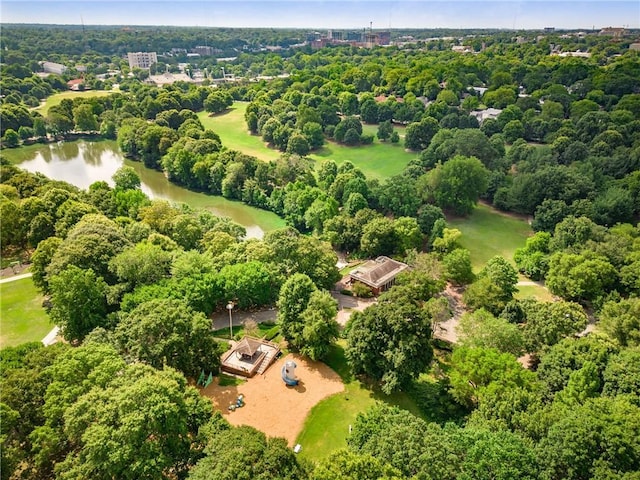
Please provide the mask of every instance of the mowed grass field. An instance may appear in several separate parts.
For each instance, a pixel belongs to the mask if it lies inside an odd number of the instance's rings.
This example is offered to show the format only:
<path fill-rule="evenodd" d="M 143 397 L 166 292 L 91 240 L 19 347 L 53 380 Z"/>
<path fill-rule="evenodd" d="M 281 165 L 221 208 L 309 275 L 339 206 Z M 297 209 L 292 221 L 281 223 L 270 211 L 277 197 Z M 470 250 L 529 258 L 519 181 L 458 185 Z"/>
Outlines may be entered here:
<path fill-rule="evenodd" d="M 534 233 L 531 228 L 525 220 L 502 214 L 491 207 L 484 204 L 478 204 L 469 217 L 452 218 L 447 220 L 451 227 L 459 229 L 462 233 L 460 244 L 471 252 L 471 259 L 474 271 L 480 270 L 485 263 L 494 256 L 501 255 L 513 264 L 513 254 L 516 248 L 524 247 L 526 239 Z"/>
<path fill-rule="evenodd" d="M 346 161 L 350 161 L 368 177 L 382 180 L 401 173 L 410 160 L 415 158 L 417 154 L 405 151 L 402 140 L 399 144 L 382 143 L 375 139 L 373 144 L 356 147 L 348 147 L 329 141 L 320 149 L 308 155 L 320 164 L 323 160 L 333 159 L 338 165 Z M 225 113 L 211 116 L 206 112 L 200 112 L 198 116 L 205 127 L 213 130 L 220 135 L 223 145 L 231 149 L 238 150 L 266 161 L 273 160 L 282 155 L 279 151 L 268 147 L 259 136 L 249 135 L 244 118 L 244 113 L 248 104 L 244 102 L 237 102 Z M 363 129 L 364 133 L 375 134 L 377 126 L 371 125 L 365 125 Z M 400 135 L 404 136 L 404 132 L 399 130 Z"/>
<path fill-rule="evenodd" d="M 30 277 L 0 284 L 0 348 L 17 345 L 26 342 L 42 340 L 53 327 L 42 305 L 43 296 L 36 290 Z"/>
<path fill-rule="evenodd" d="M 296 440 L 302 447 L 300 455 L 305 458 L 314 461 L 324 458 L 337 449 L 345 448 L 350 426 L 354 423 L 358 414 L 363 413 L 378 401 L 388 403 L 410 411 L 416 415 L 421 416 L 420 410 L 413 400 L 405 393 L 396 393 L 388 396 L 383 394 L 378 390 L 364 384 L 352 376 L 344 352 L 345 341 L 342 340 L 332 346 L 331 352 L 325 363 L 340 375 L 345 385 L 345 391 L 331 396 L 323 400 L 312 409 L 305 422 L 304 428 Z"/>
<path fill-rule="evenodd" d="M 34 109 L 36 111 L 42 115 L 46 116 L 50 108 L 56 105 L 59 105 L 63 99 L 87 98 L 107 96 L 118 91 L 113 90 L 109 91 L 103 90 L 88 90 L 84 91 L 68 91 L 55 94 L 47 98 L 44 104 L 42 104 Z"/>

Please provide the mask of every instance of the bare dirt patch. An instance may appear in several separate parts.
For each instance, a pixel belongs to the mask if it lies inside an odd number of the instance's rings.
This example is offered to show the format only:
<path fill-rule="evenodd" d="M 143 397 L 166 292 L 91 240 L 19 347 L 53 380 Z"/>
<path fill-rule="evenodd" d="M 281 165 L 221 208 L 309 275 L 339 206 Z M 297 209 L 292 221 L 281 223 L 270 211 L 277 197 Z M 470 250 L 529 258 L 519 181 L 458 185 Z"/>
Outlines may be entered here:
<path fill-rule="evenodd" d="M 302 429 L 306 418 L 313 406 L 326 397 L 344 391 L 344 386 L 339 376 L 324 363 L 312 361 L 300 356 L 291 354 L 278 360 L 262 375 L 253 377 L 241 385 L 221 387 L 215 382 L 205 389 L 201 389 L 201 394 L 211 399 L 214 407 L 220 410 L 225 418 L 233 425 L 248 425 L 264 432 L 269 436 L 285 438 L 291 447 Z M 281 377 L 281 368 L 286 360 L 294 360 L 297 365 L 296 374 L 300 381 L 297 387 L 287 387 Z M 228 406 L 234 402 L 240 394 L 244 395 L 245 406 L 230 413 Z"/>

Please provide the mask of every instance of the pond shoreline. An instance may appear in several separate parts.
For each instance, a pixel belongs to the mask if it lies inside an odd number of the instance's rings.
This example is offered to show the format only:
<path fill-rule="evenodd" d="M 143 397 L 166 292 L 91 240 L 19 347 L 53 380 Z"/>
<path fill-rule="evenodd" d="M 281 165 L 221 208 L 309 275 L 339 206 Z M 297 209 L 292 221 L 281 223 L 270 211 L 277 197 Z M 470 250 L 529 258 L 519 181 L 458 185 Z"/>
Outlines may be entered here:
<path fill-rule="evenodd" d="M 177 203 L 184 203 L 194 208 L 204 208 L 221 217 L 227 217 L 246 228 L 248 238 L 262 238 L 265 232 L 284 227 L 285 221 L 272 212 L 247 205 L 242 202 L 202 192 L 193 191 L 168 181 L 163 172 L 148 168 L 141 162 L 126 158 L 119 149 L 115 140 L 80 138 L 76 140 L 41 143 L 3 150 L 3 156 L 13 164 L 33 173 L 38 172 L 52 179 L 65 181 L 81 189 L 86 189 L 96 181 L 105 181 L 113 186 L 112 175 L 123 165 L 132 167 L 140 177 L 142 191 L 152 199 L 162 199 Z"/>

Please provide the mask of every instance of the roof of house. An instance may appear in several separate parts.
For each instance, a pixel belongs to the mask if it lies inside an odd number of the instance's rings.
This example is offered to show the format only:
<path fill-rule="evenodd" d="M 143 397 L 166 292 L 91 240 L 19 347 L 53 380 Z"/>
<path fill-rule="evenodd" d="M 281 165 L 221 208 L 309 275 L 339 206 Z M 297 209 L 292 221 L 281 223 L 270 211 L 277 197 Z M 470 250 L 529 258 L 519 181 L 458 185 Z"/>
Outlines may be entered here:
<path fill-rule="evenodd" d="M 194 81 L 187 74 L 183 73 L 176 73 L 174 74 L 166 72 L 159 75 L 150 75 L 148 78 L 148 82 L 154 83 L 159 86 L 171 84 L 177 81 L 192 82 Z"/>
<path fill-rule="evenodd" d="M 389 258 L 385 256 L 380 256 L 374 260 L 370 260 L 355 270 L 351 272 L 350 277 L 372 287 L 379 288 L 395 278 L 400 273 L 408 268 L 408 265 Z"/>
<path fill-rule="evenodd" d="M 255 339 L 248 337 L 244 337 L 237 345 L 234 350 L 237 354 L 238 353 L 242 355 L 253 356 L 259 349 L 261 345 L 261 342 Z"/>

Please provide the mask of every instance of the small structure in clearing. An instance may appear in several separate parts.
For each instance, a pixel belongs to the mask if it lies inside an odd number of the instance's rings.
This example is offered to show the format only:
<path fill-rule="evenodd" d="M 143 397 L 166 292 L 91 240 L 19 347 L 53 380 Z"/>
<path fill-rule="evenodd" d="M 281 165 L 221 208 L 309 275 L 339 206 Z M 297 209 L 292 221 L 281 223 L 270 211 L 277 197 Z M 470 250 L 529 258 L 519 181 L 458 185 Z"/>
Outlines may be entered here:
<path fill-rule="evenodd" d="M 398 274 L 410 267 L 407 264 L 397 261 L 385 256 L 380 256 L 374 260 L 370 260 L 359 267 L 350 273 L 351 283 L 358 281 L 368 286 L 372 291 L 375 296 L 388 289 L 393 285 Z"/>
<path fill-rule="evenodd" d="M 275 343 L 264 340 L 251 337 L 245 337 L 222 356 L 221 369 L 226 372 L 244 376 L 249 378 L 257 374 L 262 374 L 273 362 L 280 352 L 280 348 Z"/>

